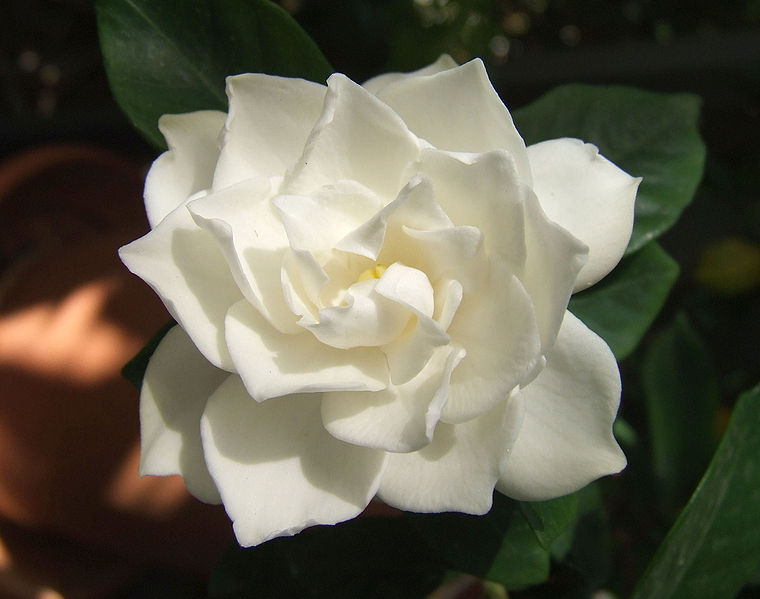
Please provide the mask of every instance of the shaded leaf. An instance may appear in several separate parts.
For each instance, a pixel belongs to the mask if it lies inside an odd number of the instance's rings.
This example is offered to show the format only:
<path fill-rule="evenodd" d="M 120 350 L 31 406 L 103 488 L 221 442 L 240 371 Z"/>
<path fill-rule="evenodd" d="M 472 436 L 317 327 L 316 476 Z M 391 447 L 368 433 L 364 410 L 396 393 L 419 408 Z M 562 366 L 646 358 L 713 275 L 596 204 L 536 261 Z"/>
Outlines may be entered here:
<path fill-rule="evenodd" d="M 156 147 L 165 148 L 165 143 L 157 127 L 158 118 L 163 114 L 188 112 L 203 109 L 226 110 L 225 77 L 245 72 L 256 72 L 307 79 L 323 83 L 332 70 L 314 42 L 284 10 L 270 0 L 201 0 L 190 2 L 182 0 L 98 0 L 96 5 L 101 48 L 111 88 L 117 101 L 135 127 Z"/>
<path fill-rule="evenodd" d="M 243 549 L 235 545 L 228 550 L 211 579 L 209 593 L 211 599 L 265 598 L 272 599 L 314 598 L 349 599 L 419 599 L 435 588 L 445 576 L 444 568 L 431 558 L 405 518 L 378 518 L 364 517 L 332 526 L 314 527 L 291 537 L 274 539 L 255 548 Z"/>
<path fill-rule="evenodd" d="M 608 343 L 618 360 L 625 358 L 638 344 L 661 309 L 679 273 L 678 265 L 657 243 L 652 242 L 633 255 L 625 257 L 612 273 L 595 286 L 572 297 L 568 309 Z"/>
<path fill-rule="evenodd" d="M 671 325 L 655 338 L 644 357 L 642 373 L 649 423 L 654 473 L 658 480 L 663 504 L 666 510 L 677 509 L 688 498 L 708 464 L 717 444 L 717 431 L 716 420 L 719 404 L 718 384 L 712 362 L 704 345 L 683 314 L 679 314 Z"/>
<path fill-rule="evenodd" d="M 508 588 L 518 588 L 543 582 L 549 575 L 551 547 L 555 541 L 575 520 L 577 502 L 574 495 L 545 502 L 529 503 L 517 503 L 495 492 L 493 508 L 486 516 L 473 516 L 455 513 L 433 514 L 406 514 L 409 519 L 425 540 L 429 548 L 440 557 L 449 568 L 499 583 Z"/>
<path fill-rule="evenodd" d="M 600 481 L 596 481 L 576 493 L 578 500 L 577 521 L 573 527 L 560 538 L 555 546 L 561 548 L 565 543 L 565 538 L 569 535 L 567 551 L 562 557 L 563 562 L 577 572 L 582 583 L 583 593 L 579 596 L 590 597 L 595 589 L 606 582 L 610 574 L 612 562 L 612 543 L 604 503 Z M 560 559 L 555 548 L 554 557 Z"/>
<path fill-rule="evenodd" d="M 532 529 L 542 547 L 548 552 L 552 551 L 555 542 L 569 527 L 574 522 L 578 507 L 578 499 L 576 493 L 555 499 L 542 502 L 519 502 L 520 510 Z"/>
<path fill-rule="evenodd" d="M 662 94 L 621 86 L 599 86 L 572 84 L 555 88 L 527 107 L 515 111 L 514 116 L 518 129 L 528 144 L 561 137 L 574 137 L 595 144 L 604 156 L 632 175 L 643 177 L 636 201 L 634 229 L 627 252 L 636 251 L 671 227 L 692 199 L 702 175 L 705 155 L 705 148 L 697 128 L 701 100 L 690 94 Z"/>
<path fill-rule="evenodd" d="M 139 389 L 141 388 L 144 375 L 151 357 L 155 351 L 163 337 L 177 324 L 172 318 L 171 320 L 164 325 L 130 361 L 125 364 L 121 371 L 122 376 L 132 383 Z"/>
<path fill-rule="evenodd" d="M 689 502 L 659 548 L 633 593 L 632 599 L 690 599 L 696 597 L 708 597 L 712 599 L 730 599 L 754 575 L 760 562 L 760 527 L 757 522 L 760 508 L 760 434 L 760 385 L 740 397 L 724 437 L 708 469 Z"/>

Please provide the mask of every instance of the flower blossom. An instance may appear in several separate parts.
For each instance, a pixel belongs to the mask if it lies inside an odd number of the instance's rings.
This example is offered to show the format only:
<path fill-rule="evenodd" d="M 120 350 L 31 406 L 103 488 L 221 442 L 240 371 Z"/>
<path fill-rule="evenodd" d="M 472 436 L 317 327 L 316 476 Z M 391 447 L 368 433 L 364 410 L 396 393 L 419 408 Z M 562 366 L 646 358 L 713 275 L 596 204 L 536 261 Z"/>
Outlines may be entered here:
<path fill-rule="evenodd" d="M 148 365 L 141 393 L 142 474 L 182 474 L 189 491 L 202 501 L 224 504 L 241 545 L 250 546 L 318 524 L 333 524 L 359 515 L 374 497 L 405 511 L 484 513 L 491 508 L 494 489 L 519 500 L 544 500 L 572 492 L 601 476 L 622 470 L 626 461 L 611 432 L 620 399 L 620 373 L 608 345 L 566 309 L 570 296 L 602 279 L 620 260 L 630 236 L 638 181 L 598 154 L 597 147 L 572 138 L 552 140 L 526 147 L 478 59 L 459 66 L 446 56 L 411 74 L 385 74 L 360 85 L 337 73 L 325 85 L 256 73 L 228 78 L 229 112 L 207 111 L 164 116 L 158 124 L 170 148 L 155 161 L 146 179 L 145 202 L 152 231 L 119 250 L 123 263 L 155 289 L 178 324 L 162 340 Z"/>

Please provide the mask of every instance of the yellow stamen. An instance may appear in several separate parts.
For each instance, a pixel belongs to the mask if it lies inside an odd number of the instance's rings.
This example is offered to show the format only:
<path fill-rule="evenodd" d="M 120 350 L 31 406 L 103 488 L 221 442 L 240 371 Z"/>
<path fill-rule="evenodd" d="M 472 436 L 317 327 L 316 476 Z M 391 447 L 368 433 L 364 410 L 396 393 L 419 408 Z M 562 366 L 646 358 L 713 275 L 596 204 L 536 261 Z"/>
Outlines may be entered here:
<path fill-rule="evenodd" d="M 359 282 L 365 281 L 373 279 L 379 279 L 387 269 L 387 266 L 382 264 L 378 264 L 371 268 L 367 269 L 360 274 L 357 280 Z"/>

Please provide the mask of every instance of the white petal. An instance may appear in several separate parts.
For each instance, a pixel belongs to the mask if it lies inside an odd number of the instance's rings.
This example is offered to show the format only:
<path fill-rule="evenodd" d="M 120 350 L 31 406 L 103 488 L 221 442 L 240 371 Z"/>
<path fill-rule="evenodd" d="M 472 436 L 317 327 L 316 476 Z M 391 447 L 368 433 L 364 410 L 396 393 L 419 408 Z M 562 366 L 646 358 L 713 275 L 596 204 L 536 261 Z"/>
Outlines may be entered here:
<path fill-rule="evenodd" d="M 527 252 L 525 267 L 521 280 L 532 299 L 541 336 L 542 352 L 548 351 L 556 338 L 578 275 L 587 259 L 587 247 L 564 229 L 546 217 L 533 192 L 527 194 L 524 202 L 525 216 L 525 237 Z"/>
<path fill-rule="evenodd" d="M 297 333 L 296 317 L 288 308 L 282 289 L 281 270 L 284 257 L 289 248 L 284 228 L 270 201 L 270 189 L 268 181 L 260 178 L 248 180 L 189 203 L 189 209 L 197 224 L 215 237 L 228 262 L 228 267 L 244 295 L 278 330 L 288 333 Z"/>
<path fill-rule="evenodd" d="M 497 254 L 508 264 L 511 271 L 519 275 L 522 271 L 525 259 L 523 202 L 527 189 L 520 183 L 512 158 L 503 150 L 468 156 L 458 156 L 436 150 L 427 149 L 422 152 L 420 162 L 412 168 L 427 175 L 432 183 L 436 200 L 454 224 L 460 226 L 472 226 L 478 229 L 482 235 L 482 241 L 486 255 Z M 422 228 L 408 223 L 404 223 L 411 227 Z"/>
<path fill-rule="evenodd" d="M 145 373 L 140 398 L 141 456 L 140 475 L 164 475 L 179 474 L 183 476 L 188 491 L 205 503 L 220 503 L 220 498 L 215 485 L 208 472 L 202 450 L 200 431 L 200 420 L 208 399 L 230 374 L 214 367 L 198 351 L 181 327 L 175 326 L 163 338 L 151 358 Z"/>
<path fill-rule="evenodd" d="M 212 364 L 225 370 L 234 370 L 224 339 L 224 317 L 230 306 L 242 298 L 225 259 L 213 237 L 195 224 L 186 206 L 180 206 L 159 223 L 150 233 L 119 249 L 119 254 L 125 265 L 152 287 L 161 298 L 170 313 L 190 336 L 197 347 Z"/>
<path fill-rule="evenodd" d="M 318 322 L 317 315 L 318 308 L 311 299 L 310 294 L 306 289 L 293 254 L 286 254 L 281 273 L 281 280 L 284 297 L 289 308 L 295 315 L 300 316 L 299 323 L 304 324 L 313 324 Z"/>
<path fill-rule="evenodd" d="M 163 115 L 159 120 L 159 129 L 166 139 L 169 149 L 155 160 L 146 178 L 144 194 L 146 210 L 151 227 L 155 227 L 162 219 L 197 192 L 210 187 L 219 154 L 218 139 L 224 125 L 225 113 L 217 111 L 199 111 L 191 113 L 174 115 Z"/>
<path fill-rule="evenodd" d="M 519 406 L 514 406 L 512 401 L 505 399 L 485 415 L 465 423 L 455 425 L 439 423 L 431 444 L 413 453 L 390 453 L 377 495 L 388 504 L 401 509 L 418 512 L 435 512 L 454 511 L 475 514 L 484 514 L 491 508 L 494 486 L 498 478 L 500 465 L 505 454 L 509 451 L 520 422 Z"/>
<path fill-rule="evenodd" d="M 409 265 L 424 271 L 431 281 L 437 282 L 442 279 L 456 279 L 467 293 L 476 291 L 481 285 L 487 270 L 487 263 L 482 250 L 482 235 L 476 227 L 468 226 L 459 226 L 433 231 L 423 231 L 404 226 L 402 230 L 408 237 Z"/>
<path fill-rule="evenodd" d="M 382 347 L 387 359 L 392 382 L 397 385 L 405 383 L 417 375 L 427 363 L 436 347 L 448 344 L 449 338 L 439 323 L 433 320 L 434 302 L 433 288 L 423 272 L 395 262 L 385 272 L 376 284 L 375 292 L 405 307 L 416 316 L 417 322 L 400 335 Z"/>
<path fill-rule="evenodd" d="M 306 317 L 310 324 L 316 323 L 315 313 L 321 305 L 321 292 L 329 282 L 329 277 L 310 252 L 299 250 L 292 250 L 285 253 L 281 275 L 283 290 L 286 300 L 294 313 Z"/>
<path fill-rule="evenodd" d="M 300 156 L 308 136 L 321 114 L 326 87 L 303 79 L 285 78 L 256 73 L 233 76 L 227 79 L 227 94 L 229 98 L 229 113 L 225 129 L 224 142 L 213 183 L 215 189 L 220 189 L 257 176 L 281 176 Z"/>
<path fill-rule="evenodd" d="M 424 272 L 404 265 L 400 263 L 395 263 L 390 265 L 377 282 L 375 292 L 388 299 L 396 302 L 417 314 L 421 314 L 429 317 L 433 315 L 434 305 L 433 288 Z"/>
<path fill-rule="evenodd" d="M 404 384 L 417 375 L 429 360 L 437 347 L 449 344 L 450 339 L 441 325 L 431 318 L 421 314 L 417 314 L 417 323 L 412 327 L 408 327 L 404 333 L 394 340 L 381 348 L 387 358 L 390 380 L 397 385 Z"/>
<path fill-rule="evenodd" d="M 251 396 L 258 401 L 295 393 L 341 390 L 376 391 L 384 388 L 387 377 L 387 369 L 382 351 L 372 348 L 356 348 L 346 351 L 323 345 L 308 332 L 300 329 L 300 334 L 290 335 L 281 333 L 272 327 L 253 306 L 242 300 L 230 309 L 226 322 L 227 341 L 232 358 Z"/>
<path fill-rule="evenodd" d="M 626 466 L 626 460 L 611 431 L 620 400 L 620 382 L 618 366 L 606 343 L 569 312 L 567 312 L 554 347 L 548 358 L 546 369 L 531 383 L 520 392 L 517 398 L 525 407 L 525 417 L 513 450 L 505 465 L 497 488 L 504 494 L 519 500 L 541 501 L 574 492 L 600 476 L 618 472 Z"/>
<path fill-rule="evenodd" d="M 399 336 L 406 326 L 411 317 L 411 313 L 406 307 L 375 292 L 377 278 L 356 283 L 350 286 L 345 297 L 345 305 L 325 308 L 318 312 L 319 323 L 298 322 L 310 331 L 323 343 L 341 349 L 356 348 L 362 346 L 383 346 Z"/>
<path fill-rule="evenodd" d="M 448 397 L 450 375 L 464 353 L 462 349 L 447 347 L 436 351 L 423 369 L 413 379 L 402 385 L 389 385 L 386 389 L 373 393 L 342 392 L 324 393 L 322 403 L 322 416 L 325 427 L 333 436 L 352 444 L 395 452 L 405 452 L 414 451 L 430 443 L 442 409 Z"/>
<path fill-rule="evenodd" d="M 448 54 L 442 54 L 435 62 L 416 71 L 408 73 L 388 73 L 380 75 L 370 79 L 363 83 L 363 87 L 375 95 L 382 89 L 388 85 L 408 78 L 434 74 L 441 71 L 457 67 L 457 63 Z"/>
<path fill-rule="evenodd" d="M 328 90 L 322 115 L 306 145 L 305 151 L 283 183 L 282 193 L 307 195 L 324 186 L 345 179 L 357 181 L 389 201 L 395 197 L 406 181 L 402 179 L 405 167 L 418 156 L 418 141 L 394 112 L 370 93 L 341 74 L 333 74 L 328 80 Z"/>
<path fill-rule="evenodd" d="M 465 295 L 447 332 L 454 343 L 466 349 L 467 354 L 454 372 L 451 382 L 451 395 L 442 415 L 443 421 L 455 423 L 466 421 L 487 412 L 500 402 L 533 371 L 540 357 L 540 338 L 531 301 L 518 279 L 509 273 L 499 261 L 492 256 L 489 277 L 480 293 Z"/>
<path fill-rule="evenodd" d="M 406 244 L 408 237 L 401 229 L 405 226 L 425 230 L 435 230 L 452 227 L 452 223 L 435 199 L 432 186 L 428 178 L 423 175 L 414 175 L 401 191 L 396 199 L 388 204 L 373 217 L 345 237 L 336 245 L 336 249 L 364 256 L 370 259 L 388 263 L 406 259 L 414 251 Z"/>
<path fill-rule="evenodd" d="M 372 217 L 381 207 L 379 198 L 372 192 L 356 182 L 345 180 L 318 190 L 310 196 L 293 196 L 281 195 L 274 198 L 273 203 L 282 218 L 291 246 L 296 249 L 307 250 L 313 253 L 325 252 L 333 248 L 341 239 Z"/>
<path fill-rule="evenodd" d="M 475 59 L 461 66 L 430 75 L 404 79 L 387 86 L 378 92 L 378 97 L 385 102 L 398 113 L 413 133 L 429 142 L 438 149 L 460 152 L 487 152 L 493 150 L 506 150 L 514 159 L 521 181 L 526 184 L 531 184 L 531 174 L 524 143 L 514 126 L 511 116 L 491 84 L 481 59 Z"/>
<path fill-rule="evenodd" d="M 385 461 L 385 452 L 353 446 L 334 439 L 323 428 L 320 413 L 320 396 L 316 394 L 290 396 L 262 403 L 255 402 L 247 394 L 240 380 L 231 376 L 209 400 L 201 422 L 203 446 L 210 472 L 219 490 L 227 512 L 233 521 L 236 536 L 242 546 L 256 545 L 274 537 L 292 535 L 312 525 L 337 523 L 355 517 L 364 509 L 375 494 Z"/>
<path fill-rule="evenodd" d="M 463 289 L 461 284 L 455 280 L 441 280 L 435 287 L 435 309 L 433 317 L 440 325 L 445 332 L 449 327 L 463 298 Z"/>
<path fill-rule="evenodd" d="M 543 209 L 548 216 L 590 247 L 589 258 L 578 277 L 574 291 L 585 289 L 602 278 L 614 268 L 626 249 L 632 230 L 636 192 L 641 179 L 632 177 L 600 155 L 596 147 L 576 139 L 564 138 L 539 143 L 528 148 L 528 155 L 534 178 L 534 188 Z"/>

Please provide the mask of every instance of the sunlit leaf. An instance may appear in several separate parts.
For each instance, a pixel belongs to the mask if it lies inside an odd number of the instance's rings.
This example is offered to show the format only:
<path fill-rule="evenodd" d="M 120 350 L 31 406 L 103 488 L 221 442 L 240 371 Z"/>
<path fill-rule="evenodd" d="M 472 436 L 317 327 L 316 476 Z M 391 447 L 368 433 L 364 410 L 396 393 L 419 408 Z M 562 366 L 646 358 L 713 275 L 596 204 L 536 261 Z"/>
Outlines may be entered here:
<path fill-rule="evenodd" d="M 730 599 L 754 575 L 760 562 L 760 527 L 757 522 L 760 511 L 760 417 L 760 385 L 741 396 L 735 408 L 728 428 L 713 460 L 694 494 L 655 555 L 632 595 L 632 599 L 692 599 L 696 597 L 708 597 L 712 599 Z"/>
<path fill-rule="evenodd" d="M 117 101 L 137 129 L 156 147 L 163 148 L 165 143 L 157 128 L 158 117 L 167 113 L 181 113 L 204 109 L 226 110 L 225 76 L 248 72 L 259 72 L 282 76 L 299 77 L 323 83 L 332 70 L 314 42 L 282 8 L 268 0 L 98 0 L 96 5 L 102 53 L 112 91 Z"/>
<path fill-rule="evenodd" d="M 657 243 L 652 242 L 633 255 L 625 257 L 612 273 L 595 286 L 573 297 L 568 308 L 607 342 L 619 360 L 625 358 L 638 344 L 661 309 L 679 273 L 678 265 Z"/>
<path fill-rule="evenodd" d="M 560 137 L 575 137 L 597 145 L 602 154 L 633 176 L 644 177 L 636 200 L 634 229 L 627 252 L 636 251 L 671 227 L 692 199 L 702 175 L 706 149 L 697 129 L 701 99 L 691 94 L 665 94 L 618 86 L 597 86 L 573 84 L 558 87 L 528 106 L 514 112 L 516 125 L 528 144 Z"/>

